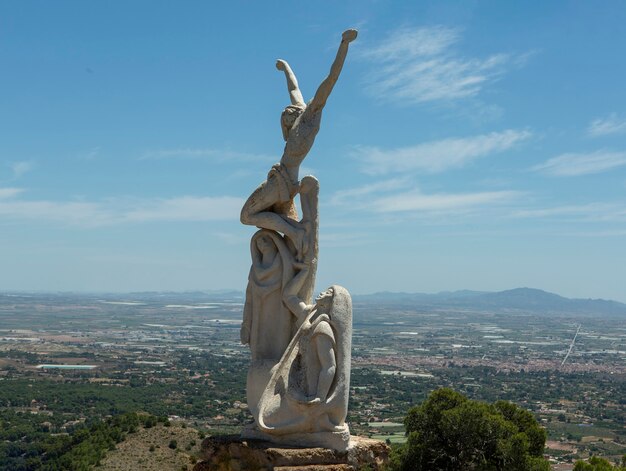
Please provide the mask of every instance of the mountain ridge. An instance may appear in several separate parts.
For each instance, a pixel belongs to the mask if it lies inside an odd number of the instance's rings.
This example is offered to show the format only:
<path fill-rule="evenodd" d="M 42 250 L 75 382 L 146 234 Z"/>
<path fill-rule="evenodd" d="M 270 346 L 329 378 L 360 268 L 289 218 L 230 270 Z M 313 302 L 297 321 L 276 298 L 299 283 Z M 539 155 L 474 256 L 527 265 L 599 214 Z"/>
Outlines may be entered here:
<path fill-rule="evenodd" d="M 356 302 L 391 302 L 395 304 L 405 304 L 409 303 L 426 307 L 472 308 L 488 310 L 510 310 L 515 311 L 572 313 L 581 314 L 626 315 L 626 304 L 612 300 L 586 298 L 567 298 L 554 293 L 535 288 L 522 287 L 496 292 L 473 291 L 469 290 L 447 291 L 432 294 L 422 293 L 400 293 L 384 292 L 352 296 Z"/>

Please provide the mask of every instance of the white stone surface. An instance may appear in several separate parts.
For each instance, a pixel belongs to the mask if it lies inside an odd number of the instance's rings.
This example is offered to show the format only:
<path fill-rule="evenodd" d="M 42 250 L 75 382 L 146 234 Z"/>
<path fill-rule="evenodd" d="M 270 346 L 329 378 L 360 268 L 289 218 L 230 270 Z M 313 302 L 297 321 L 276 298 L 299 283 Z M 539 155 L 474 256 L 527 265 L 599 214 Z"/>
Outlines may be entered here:
<path fill-rule="evenodd" d="M 320 294 L 313 303 L 312 298 L 317 267 L 319 218 L 318 211 L 319 182 L 310 175 L 299 180 L 299 167 L 311 148 L 319 130 L 322 111 L 343 67 L 349 43 L 357 37 L 356 30 L 346 30 L 342 36 L 342 40 L 328 76 L 321 84 L 312 100 L 305 104 L 294 73 L 285 61 L 277 60 L 276 67 L 285 73 L 291 103 L 282 114 L 281 125 L 286 144 L 280 163 L 272 167 L 267 178 L 246 201 L 241 213 L 241 223 L 260 227 L 251 240 L 252 263 L 249 275 L 241 334 L 242 343 L 250 345 L 252 359 L 247 381 L 248 404 L 256 423 L 243 433 L 247 438 L 260 438 L 282 444 L 306 446 L 321 446 L 339 450 L 348 448 L 349 428 L 345 422 L 349 392 L 352 327 L 352 309 L 350 295 L 345 288 L 334 286 Z M 294 198 L 299 194 L 303 219 L 299 219 Z"/>

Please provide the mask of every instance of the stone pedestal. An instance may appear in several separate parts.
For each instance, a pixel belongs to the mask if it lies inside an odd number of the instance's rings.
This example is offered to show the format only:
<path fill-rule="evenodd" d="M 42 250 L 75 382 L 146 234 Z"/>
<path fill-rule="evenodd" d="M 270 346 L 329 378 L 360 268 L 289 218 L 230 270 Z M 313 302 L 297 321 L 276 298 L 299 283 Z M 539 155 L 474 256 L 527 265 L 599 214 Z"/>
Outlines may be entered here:
<path fill-rule="evenodd" d="M 338 431 L 334 431 L 301 433 L 295 433 L 279 435 L 270 435 L 260 431 L 252 425 L 244 428 L 241 435 L 243 440 L 251 440 L 272 442 L 275 446 L 286 447 L 326 448 L 338 451 L 347 451 L 352 445 L 351 439 L 359 437 L 351 437 L 348 425 L 344 424 Z"/>
<path fill-rule="evenodd" d="M 196 464 L 193 471 L 273 471 L 356 471 L 364 469 L 375 471 L 381 470 L 388 460 L 390 449 L 384 442 L 362 437 L 352 436 L 348 450 L 340 451 L 323 448 L 302 448 L 281 446 L 271 443 L 258 440 L 244 439 L 236 435 L 209 437 L 202 444 L 203 460 Z"/>

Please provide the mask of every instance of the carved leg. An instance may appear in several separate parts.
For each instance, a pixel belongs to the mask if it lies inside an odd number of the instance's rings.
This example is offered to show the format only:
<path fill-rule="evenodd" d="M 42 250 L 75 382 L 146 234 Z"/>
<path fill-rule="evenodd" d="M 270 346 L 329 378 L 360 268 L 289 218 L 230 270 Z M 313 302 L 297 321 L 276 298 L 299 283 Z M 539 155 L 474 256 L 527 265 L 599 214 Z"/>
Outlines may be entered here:
<path fill-rule="evenodd" d="M 303 247 L 305 244 L 305 231 L 298 222 L 278 213 L 272 211 L 272 207 L 280 202 L 279 189 L 271 179 L 264 182 L 253 192 L 244 205 L 241 212 L 240 219 L 243 224 L 256 226 L 265 229 L 273 230 L 281 233 L 292 240 L 299 254 L 303 254 Z"/>

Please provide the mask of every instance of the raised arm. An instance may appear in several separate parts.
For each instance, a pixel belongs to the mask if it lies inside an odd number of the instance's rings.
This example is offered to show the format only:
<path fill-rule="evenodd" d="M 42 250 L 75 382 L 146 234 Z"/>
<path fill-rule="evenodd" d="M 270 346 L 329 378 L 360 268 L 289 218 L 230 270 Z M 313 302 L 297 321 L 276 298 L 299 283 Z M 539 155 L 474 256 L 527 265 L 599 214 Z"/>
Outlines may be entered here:
<path fill-rule="evenodd" d="M 302 95 L 300 91 L 296 77 L 289 65 L 285 60 L 278 59 L 276 63 L 276 68 L 280 71 L 284 71 L 286 77 L 288 90 L 290 95 L 291 105 L 305 107 L 305 103 Z"/>
<path fill-rule="evenodd" d="M 356 39 L 357 35 L 357 31 L 353 29 L 348 29 L 342 35 L 342 39 L 335 59 L 331 67 L 329 74 L 320 85 L 312 101 L 307 108 L 314 112 L 320 111 L 325 105 L 328 98 L 334 86 L 338 79 L 347 55 L 349 43 Z"/>

